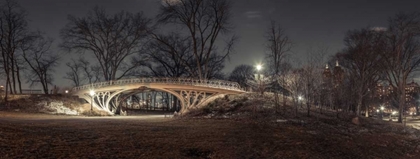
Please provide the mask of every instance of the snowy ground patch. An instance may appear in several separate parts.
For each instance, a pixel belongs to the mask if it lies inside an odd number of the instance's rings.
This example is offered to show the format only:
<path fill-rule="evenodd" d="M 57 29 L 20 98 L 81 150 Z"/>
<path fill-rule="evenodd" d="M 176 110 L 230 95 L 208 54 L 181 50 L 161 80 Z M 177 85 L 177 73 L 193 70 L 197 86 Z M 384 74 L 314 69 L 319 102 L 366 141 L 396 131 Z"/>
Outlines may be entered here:
<path fill-rule="evenodd" d="M 75 110 L 73 110 L 65 106 L 64 106 L 63 102 L 60 101 L 56 102 L 58 101 L 52 102 L 42 101 L 38 103 L 37 106 L 41 108 L 40 112 L 45 113 L 52 114 L 56 114 L 73 115 L 78 115 L 79 113 Z"/>

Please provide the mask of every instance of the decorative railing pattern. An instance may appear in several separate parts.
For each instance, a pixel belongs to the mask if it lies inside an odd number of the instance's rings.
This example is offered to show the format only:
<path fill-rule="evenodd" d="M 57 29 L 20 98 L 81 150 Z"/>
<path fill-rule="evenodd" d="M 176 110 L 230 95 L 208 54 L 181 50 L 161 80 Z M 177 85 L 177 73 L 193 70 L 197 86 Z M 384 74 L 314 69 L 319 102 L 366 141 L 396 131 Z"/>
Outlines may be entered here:
<path fill-rule="evenodd" d="M 125 79 L 110 81 L 94 83 L 72 88 L 73 91 L 76 91 L 88 89 L 93 89 L 107 86 L 118 85 L 132 84 L 139 83 L 153 83 L 174 84 L 180 85 L 197 86 L 214 88 L 225 89 L 230 90 L 243 91 L 237 82 L 233 82 L 221 80 L 203 80 L 188 78 L 167 78 L 163 77 L 165 78 L 141 78 Z"/>

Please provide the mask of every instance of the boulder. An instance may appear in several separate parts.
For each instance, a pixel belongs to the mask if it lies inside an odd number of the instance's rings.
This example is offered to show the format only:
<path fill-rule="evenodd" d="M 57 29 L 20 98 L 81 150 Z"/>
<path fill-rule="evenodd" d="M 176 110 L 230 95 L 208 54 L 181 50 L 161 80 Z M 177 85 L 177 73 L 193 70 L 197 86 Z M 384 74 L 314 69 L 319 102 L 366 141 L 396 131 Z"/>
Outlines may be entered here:
<path fill-rule="evenodd" d="M 360 125 L 359 118 L 360 117 L 356 117 L 352 118 L 352 121 L 351 122 L 356 125 Z"/>

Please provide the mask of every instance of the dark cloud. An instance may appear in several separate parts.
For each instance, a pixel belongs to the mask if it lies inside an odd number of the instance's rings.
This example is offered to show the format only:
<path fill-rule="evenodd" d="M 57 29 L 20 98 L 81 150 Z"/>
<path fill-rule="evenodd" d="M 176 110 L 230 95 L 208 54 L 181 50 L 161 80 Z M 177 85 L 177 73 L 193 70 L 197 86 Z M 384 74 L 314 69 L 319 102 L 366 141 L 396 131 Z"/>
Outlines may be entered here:
<path fill-rule="evenodd" d="M 246 17 L 251 19 L 254 18 L 261 18 L 262 16 L 261 12 L 259 11 L 248 11 L 244 13 Z"/>

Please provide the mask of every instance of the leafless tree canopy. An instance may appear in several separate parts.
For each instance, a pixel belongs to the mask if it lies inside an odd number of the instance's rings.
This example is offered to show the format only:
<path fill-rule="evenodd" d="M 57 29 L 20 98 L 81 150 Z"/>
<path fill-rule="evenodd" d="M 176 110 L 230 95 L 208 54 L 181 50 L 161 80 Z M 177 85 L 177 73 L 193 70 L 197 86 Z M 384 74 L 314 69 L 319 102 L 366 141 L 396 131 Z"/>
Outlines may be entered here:
<path fill-rule="evenodd" d="M 290 53 L 292 45 L 291 41 L 287 35 L 285 33 L 284 29 L 277 25 L 275 21 L 272 21 L 271 24 L 266 33 L 267 45 L 268 50 L 269 50 L 266 54 L 266 56 L 268 63 L 270 69 L 271 75 L 278 76 L 280 73 L 282 64 L 286 62 L 286 55 Z"/>
<path fill-rule="evenodd" d="M 133 70 L 140 65 L 137 63 L 129 63 L 125 60 L 135 53 L 139 51 L 142 44 L 149 30 L 149 26 L 152 20 L 144 17 L 142 13 L 131 13 L 122 11 L 113 15 L 109 15 L 101 8 L 96 7 L 85 17 L 80 17 L 69 16 L 68 18 L 69 22 L 64 29 L 61 30 L 61 36 L 63 40 L 62 47 L 70 51 L 87 52 L 92 53 L 98 61 L 104 80 L 113 80 L 121 78 L 128 75 Z"/>
<path fill-rule="evenodd" d="M 236 66 L 229 76 L 228 79 L 228 80 L 236 82 L 240 83 L 238 84 L 243 88 L 247 88 L 251 86 L 246 82 L 253 79 L 254 79 L 255 69 L 253 66 L 247 65 L 238 65 L 240 66 Z"/>
<path fill-rule="evenodd" d="M 20 72 L 23 67 L 23 60 L 18 50 L 23 40 L 27 38 L 28 31 L 28 27 L 26 19 L 26 14 L 24 10 L 15 1 L 7 0 L 2 2 L 0 7 L 0 44 L 2 56 L 2 61 L 3 70 L 6 76 L 6 92 L 15 93 L 18 93 L 16 86 L 17 86 L 21 93 L 21 85 Z M 7 93 L 6 94 L 5 98 L 7 98 Z"/>
<path fill-rule="evenodd" d="M 171 51 L 169 56 L 172 56 L 181 60 L 183 66 L 187 68 L 191 76 L 198 77 L 201 79 L 207 79 L 212 77 L 211 73 L 213 68 L 211 63 L 216 64 L 223 63 L 226 58 L 228 58 L 232 50 L 235 38 L 233 37 L 227 41 L 224 49 L 220 50 L 215 44 L 221 40 L 220 36 L 230 31 L 229 25 L 231 4 L 228 0 L 180 0 L 175 2 L 167 0 L 162 5 L 158 16 L 157 16 L 159 24 L 175 24 L 184 29 L 181 39 L 186 39 L 191 47 L 190 50 L 193 57 L 193 62 L 191 67 L 188 62 L 181 58 L 184 56 L 185 52 L 181 52 Z M 153 36 L 162 44 L 172 49 L 177 48 L 173 44 L 164 37 L 157 35 Z"/>
<path fill-rule="evenodd" d="M 388 81 L 395 90 L 399 98 L 399 112 L 404 112 L 405 98 L 405 89 L 408 77 L 415 71 L 419 68 L 420 60 L 420 13 L 399 13 L 394 17 L 389 20 L 389 26 L 387 32 L 387 46 L 386 51 L 382 53 L 383 59 L 382 66 L 388 71 L 385 71 L 386 75 Z M 402 123 L 402 117 L 403 113 L 399 113 L 398 121 Z"/>
<path fill-rule="evenodd" d="M 66 63 L 66 65 L 70 70 L 71 71 L 67 72 L 64 78 L 72 81 L 74 86 L 79 86 L 85 84 L 89 84 L 94 83 L 100 81 L 100 77 L 101 72 L 100 67 L 96 66 L 91 66 L 90 62 L 85 59 L 86 58 L 80 57 L 76 60 L 72 58 L 71 62 Z"/>
<path fill-rule="evenodd" d="M 348 70 L 349 74 L 349 78 L 355 78 L 355 85 L 357 89 L 357 94 L 359 95 L 357 98 L 357 114 L 360 114 L 362 103 L 363 98 L 368 95 L 369 89 L 375 90 L 371 86 L 375 86 L 378 81 L 383 70 L 381 66 L 381 53 L 385 51 L 384 48 L 386 48 L 385 37 L 385 33 L 382 31 L 373 30 L 366 27 L 365 29 L 349 31 L 344 39 L 346 48 L 341 56 L 342 57 L 341 62 L 344 67 Z"/>
<path fill-rule="evenodd" d="M 176 33 L 171 33 L 167 35 L 161 35 L 157 38 L 150 41 L 147 46 L 147 50 L 145 50 L 145 54 L 141 54 L 141 56 L 139 56 L 139 60 L 149 59 L 147 63 L 146 62 L 146 67 L 151 71 L 152 75 L 160 77 L 164 76 L 167 77 L 174 77 L 189 76 L 189 72 L 192 72 L 193 68 L 191 66 L 193 57 L 190 44 L 191 42 L 189 38 L 182 37 L 182 36 Z"/>
<path fill-rule="evenodd" d="M 73 86 L 77 86 L 76 87 L 81 85 L 81 80 L 82 80 L 80 76 L 81 76 L 82 69 L 81 67 L 81 63 L 77 62 L 76 60 L 72 59 L 71 62 L 67 62 L 66 65 L 70 70 L 69 72 L 66 72 L 66 76 L 65 74 L 64 78 L 72 81 L 73 82 Z"/>
<path fill-rule="evenodd" d="M 48 94 L 49 89 L 48 88 L 48 84 L 52 84 L 53 78 L 53 73 L 58 63 L 59 57 L 58 55 L 51 52 L 50 49 L 52 43 L 52 39 L 46 38 L 39 33 L 26 39 L 21 47 L 24 59 L 29 69 L 30 74 L 28 76 L 28 81 L 32 84 L 39 82 L 42 86 L 44 93 Z"/>

